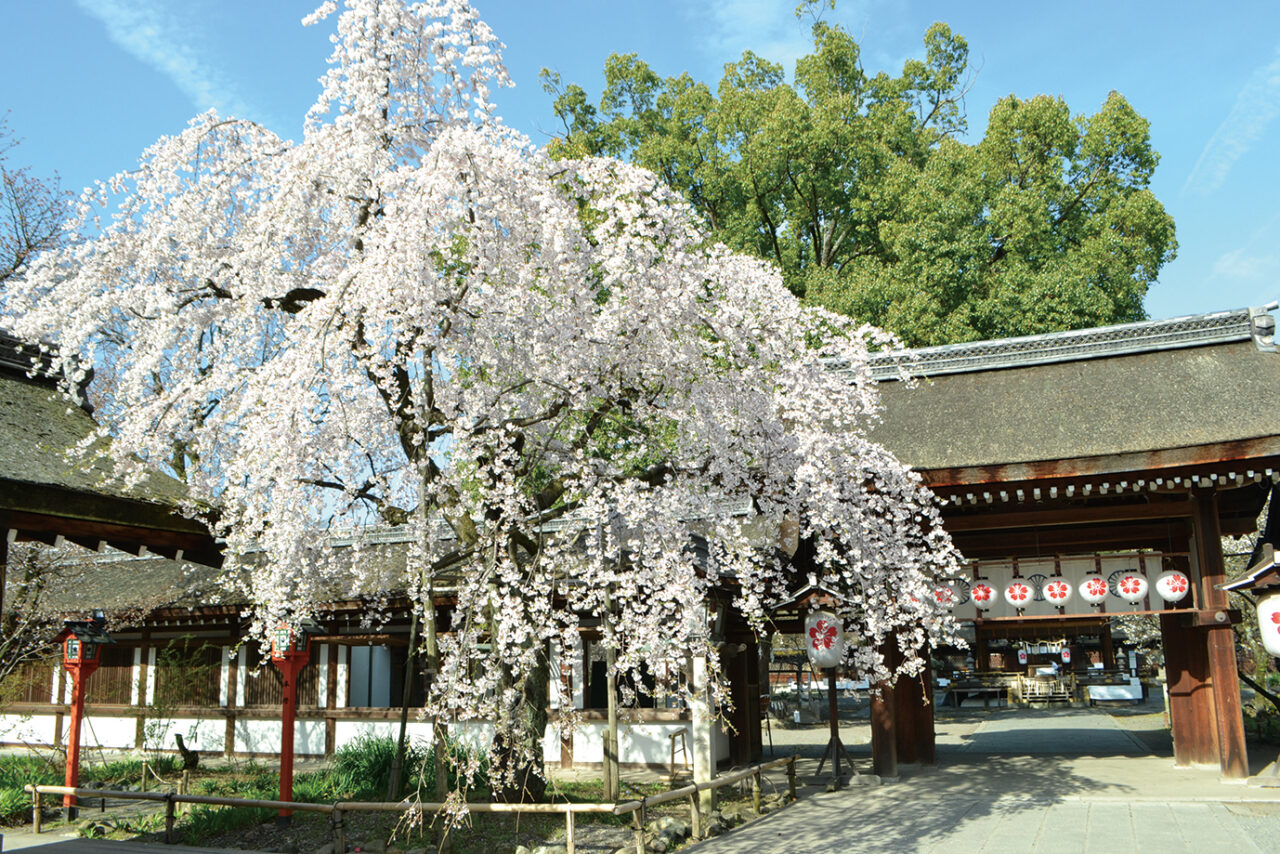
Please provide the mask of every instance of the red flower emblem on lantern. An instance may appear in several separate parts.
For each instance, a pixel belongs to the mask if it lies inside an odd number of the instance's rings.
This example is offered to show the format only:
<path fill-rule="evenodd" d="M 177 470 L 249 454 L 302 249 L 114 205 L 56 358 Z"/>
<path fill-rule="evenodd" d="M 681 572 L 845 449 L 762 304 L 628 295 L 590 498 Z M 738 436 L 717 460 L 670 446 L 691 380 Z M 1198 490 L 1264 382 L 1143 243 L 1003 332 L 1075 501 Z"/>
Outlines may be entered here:
<path fill-rule="evenodd" d="M 1096 577 L 1090 579 L 1086 582 L 1088 593 L 1093 596 L 1099 596 L 1104 595 L 1107 591 L 1107 585 L 1105 580 Z"/>
<path fill-rule="evenodd" d="M 951 589 L 943 587 L 936 590 L 934 594 L 937 603 L 945 606 L 950 605 L 955 597 L 954 593 Z"/>
<path fill-rule="evenodd" d="M 1174 593 L 1183 593 L 1187 591 L 1188 587 L 1188 579 L 1184 576 L 1178 575 L 1169 578 L 1166 584 L 1169 590 Z"/>
<path fill-rule="evenodd" d="M 836 628 L 828 623 L 824 620 L 819 620 L 809 631 L 812 645 L 815 650 L 822 650 L 831 649 L 834 645 L 837 633 Z"/>
<path fill-rule="evenodd" d="M 994 594 L 993 589 L 986 585 L 977 585 L 971 590 L 972 597 L 977 601 L 983 602 L 990 601 Z"/>
<path fill-rule="evenodd" d="M 1130 575 L 1122 578 L 1118 583 L 1119 590 L 1123 593 L 1136 595 L 1140 593 L 1141 589 L 1141 582 L 1139 578 Z"/>
<path fill-rule="evenodd" d="M 1054 581 L 1045 586 L 1045 594 L 1051 600 L 1055 601 L 1066 598 L 1069 594 L 1070 590 L 1069 586 L 1064 582 L 1060 581 Z"/>
<path fill-rule="evenodd" d="M 1276 625 L 1280 626 L 1280 611 L 1272 613 L 1271 620 Z"/>
<path fill-rule="evenodd" d="M 1030 594 L 1029 588 L 1025 585 L 1021 584 L 1012 584 L 1008 589 L 1007 594 L 1010 599 L 1016 602 L 1020 602 L 1029 598 Z"/>

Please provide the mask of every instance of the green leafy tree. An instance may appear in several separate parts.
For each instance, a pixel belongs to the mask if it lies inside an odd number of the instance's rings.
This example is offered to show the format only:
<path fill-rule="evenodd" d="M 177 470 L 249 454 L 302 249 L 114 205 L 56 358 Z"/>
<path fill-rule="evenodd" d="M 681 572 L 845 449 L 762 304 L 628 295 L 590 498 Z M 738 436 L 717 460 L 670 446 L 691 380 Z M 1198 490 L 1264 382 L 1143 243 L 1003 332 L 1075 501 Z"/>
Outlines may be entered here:
<path fill-rule="evenodd" d="M 1059 97 L 1003 98 L 992 110 L 984 139 L 965 144 L 968 44 L 942 22 L 924 34 L 924 58 L 909 60 L 898 77 L 863 70 L 859 46 L 843 28 L 816 21 L 813 52 L 797 61 L 793 84 L 780 66 L 749 52 L 726 68 L 716 91 L 686 74 L 663 79 L 634 54 L 612 56 L 605 64 L 605 88 L 597 106 L 582 88 L 544 69 L 543 78 L 565 130 L 551 147 L 560 156 L 606 155 L 627 158 L 658 173 L 704 216 L 719 241 L 776 262 L 791 290 L 805 299 L 890 329 L 910 344 L 922 345 L 1043 332 L 1142 319 L 1145 291 L 1175 252 L 1174 224 L 1148 186 L 1159 156 L 1151 148 L 1148 122 L 1114 91 L 1094 116 L 1074 116 Z"/>

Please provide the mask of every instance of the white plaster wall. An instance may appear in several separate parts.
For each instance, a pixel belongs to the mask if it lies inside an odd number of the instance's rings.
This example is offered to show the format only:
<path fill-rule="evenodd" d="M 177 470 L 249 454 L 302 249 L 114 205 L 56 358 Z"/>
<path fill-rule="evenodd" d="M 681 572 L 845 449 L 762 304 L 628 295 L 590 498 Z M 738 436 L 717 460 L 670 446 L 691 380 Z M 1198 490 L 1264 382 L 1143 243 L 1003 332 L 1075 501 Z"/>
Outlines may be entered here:
<path fill-rule="evenodd" d="M 728 760 L 730 756 L 730 737 L 727 731 L 718 725 L 713 725 L 713 740 L 712 744 L 713 748 L 713 753 L 717 763 Z"/>
<path fill-rule="evenodd" d="M 181 734 L 187 747 L 204 753 L 223 754 L 225 747 L 225 720 L 220 718 L 184 718 L 148 719 L 144 725 L 144 743 L 147 749 L 173 751 L 177 749 L 175 734 Z"/>
<path fill-rule="evenodd" d="M 351 720 L 340 720 L 336 722 L 335 743 L 335 750 L 365 735 L 394 739 L 398 739 L 399 729 L 399 722 L 388 720 L 371 721 Z M 406 728 L 407 737 L 411 743 L 430 744 L 432 739 L 432 727 L 430 723 L 410 720 Z"/>
<path fill-rule="evenodd" d="M 81 747 L 97 747 L 109 749 L 133 749 L 136 743 L 136 718 L 128 718 L 94 715 L 85 717 L 81 732 Z"/>
<path fill-rule="evenodd" d="M 235 752 L 278 754 L 280 749 L 282 726 L 280 720 L 257 720 L 241 719 L 236 721 L 234 732 L 234 748 Z M 295 739 L 294 754 L 323 755 L 325 743 L 325 726 L 323 721 L 299 720 L 295 722 Z"/>
<path fill-rule="evenodd" d="M 691 723 L 687 721 L 669 721 L 671 722 L 619 723 L 619 762 L 623 764 L 666 764 L 670 762 L 670 734 L 684 730 L 688 747 L 688 762 L 692 763 L 692 740 Z M 575 728 L 573 738 L 573 754 L 575 763 L 603 763 L 603 743 L 607 722 L 587 722 Z M 549 725 L 544 742 L 544 753 L 551 758 L 559 754 L 559 735 L 554 726 Z M 685 758 L 677 746 L 677 763 Z M 727 758 L 727 739 L 725 754 Z"/>
<path fill-rule="evenodd" d="M 0 743 L 41 745 L 52 746 L 54 742 L 56 719 L 55 714 L 20 715 L 6 714 L 0 716 Z"/>

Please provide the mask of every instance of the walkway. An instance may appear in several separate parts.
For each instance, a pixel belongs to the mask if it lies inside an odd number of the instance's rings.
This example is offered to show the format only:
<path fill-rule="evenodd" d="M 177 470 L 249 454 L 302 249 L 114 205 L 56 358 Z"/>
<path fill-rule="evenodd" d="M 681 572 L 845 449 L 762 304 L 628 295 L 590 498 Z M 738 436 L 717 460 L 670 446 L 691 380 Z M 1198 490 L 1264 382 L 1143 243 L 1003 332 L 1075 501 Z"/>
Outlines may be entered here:
<path fill-rule="evenodd" d="M 1280 791 L 1221 782 L 1217 769 L 1175 769 L 1159 717 L 1148 708 L 1122 708 L 1114 716 L 1100 710 L 1074 709 L 1039 710 L 1003 709 L 939 717 L 937 768 L 901 768 L 901 782 L 810 794 L 798 803 L 730 833 L 687 849 L 698 854 L 737 854 L 743 851 L 781 854 L 902 852 L 906 854 L 955 854 L 1135 852 L 1271 851 L 1280 835 Z M 861 771 L 869 768 L 866 725 L 858 720 L 841 728 Z M 806 734 L 801 730 L 774 731 L 778 751 L 790 750 Z M 1253 756 L 1254 773 L 1275 755 Z"/>
<path fill-rule="evenodd" d="M 3 844 L 0 851 L 7 852 L 21 850 L 26 854 L 160 854 L 165 851 L 174 854 L 226 854 L 226 850 L 161 844 L 150 844 L 94 839 L 83 839 L 60 837 L 53 833 L 44 833 L 39 836 L 24 832 L 0 834 Z M 241 851 L 237 854 L 255 854 Z"/>

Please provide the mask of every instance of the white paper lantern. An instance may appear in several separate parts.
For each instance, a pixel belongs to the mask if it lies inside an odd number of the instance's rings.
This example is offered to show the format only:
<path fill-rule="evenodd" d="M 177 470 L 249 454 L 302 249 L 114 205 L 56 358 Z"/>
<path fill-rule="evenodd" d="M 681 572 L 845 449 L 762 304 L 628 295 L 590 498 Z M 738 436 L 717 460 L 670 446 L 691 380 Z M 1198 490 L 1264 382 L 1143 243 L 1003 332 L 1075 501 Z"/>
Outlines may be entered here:
<path fill-rule="evenodd" d="M 1260 631 L 1265 649 L 1273 656 L 1280 657 L 1280 592 L 1273 592 L 1262 596 L 1258 600 L 1257 609 Z"/>
<path fill-rule="evenodd" d="M 1190 589 L 1190 583 L 1188 577 L 1182 572 L 1175 570 L 1170 570 L 1161 574 L 1155 582 L 1155 590 L 1162 599 L 1168 602 L 1177 602 L 1185 598 Z"/>
<path fill-rule="evenodd" d="M 1011 606 L 1018 609 L 1023 609 L 1033 600 L 1033 591 L 1029 584 L 1019 580 L 1014 580 L 1004 589 L 1004 597 L 1006 602 Z"/>
<path fill-rule="evenodd" d="M 1072 587 L 1070 583 L 1060 578 L 1054 578 L 1046 582 L 1043 588 L 1043 592 L 1047 601 L 1056 606 L 1062 606 L 1071 599 L 1072 593 Z"/>
<path fill-rule="evenodd" d="M 953 608 L 959 600 L 958 594 L 950 587 L 946 586 L 936 588 L 934 592 L 934 597 L 937 604 L 949 610 Z"/>
<path fill-rule="evenodd" d="M 808 657 L 815 666 L 822 668 L 838 667 L 843 657 L 844 651 L 844 641 L 840 617 L 829 611 L 821 610 L 809 613 L 804 623 Z"/>
<path fill-rule="evenodd" d="M 1070 663 L 1071 659 L 1071 651 L 1069 647 L 1063 646 L 1060 653 L 1061 661 L 1065 664 Z"/>
<path fill-rule="evenodd" d="M 1020 665 L 1026 665 L 1028 662 L 1028 654 L 1026 648 L 1020 648 L 1017 653 L 1017 660 Z"/>
<path fill-rule="evenodd" d="M 1087 575 L 1079 585 L 1080 597 L 1093 606 L 1106 600 L 1108 592 L 1108 583 L 1101 575 Z"/>
<path fill-rule="evenodd" d="M 1135 604 L 1141 601 L 1146 595 L 1148 591 L 1148 582 L 1144 576 L 1136 572 L 1127 572 L 1117 580 L 1117 591 L 1119 596 L 1131 604 Z"/>
<path fill-rule="evenodd" d="M 984 583 L 974 584 L 971 590 L 971 596 L 977 608 L 983 610 L 988 610 L 993 606 L 995 599 L 995 590 L 989 585 Z"/>

